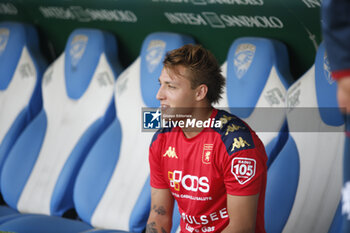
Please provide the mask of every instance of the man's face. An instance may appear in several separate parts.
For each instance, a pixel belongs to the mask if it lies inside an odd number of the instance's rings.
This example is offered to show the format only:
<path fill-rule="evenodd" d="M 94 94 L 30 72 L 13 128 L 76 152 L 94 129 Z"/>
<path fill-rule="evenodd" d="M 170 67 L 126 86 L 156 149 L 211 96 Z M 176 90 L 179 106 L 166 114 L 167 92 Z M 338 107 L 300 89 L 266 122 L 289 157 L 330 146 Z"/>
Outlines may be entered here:
<path fill-rule="evenodd" d="M 162 110 L 168 113 L 168 114 L 173 113 L 184 113 L 196 106 L 196 90 L 191 88 L 191 84 L 189 80 L 185 77 L 185 73 L 186 69 L 180 65 L 176 73 L 168 69 L 164 68 L 163 69 L 159 78 L 160 86 L 156 97 L 160 102 Z"/>

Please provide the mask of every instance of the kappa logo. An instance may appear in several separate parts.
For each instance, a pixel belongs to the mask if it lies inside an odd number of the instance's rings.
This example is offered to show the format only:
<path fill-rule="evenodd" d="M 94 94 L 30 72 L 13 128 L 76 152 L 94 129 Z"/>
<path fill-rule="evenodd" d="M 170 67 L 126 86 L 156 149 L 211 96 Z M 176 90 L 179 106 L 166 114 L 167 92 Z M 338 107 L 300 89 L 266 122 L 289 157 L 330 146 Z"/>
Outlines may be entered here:
<path fill-rule="evenodd" d="M 235 177 L 238 182 L 242 185 L 246 183 L 250 180 L 255 176 L 256 166 L 256 161 L 253 159 L 247 158 L 243 158 L 237 157 L 232 160 L 231 172 Z"/>
<path fill-rule="evenodd" d="M 85 51 L 88 40 L 88 37 L 85 35 L 76 35 L 73 39 L 71 43 L 69 52 L 71 57 L 71 62 L 73 67 L 76 67 L 79 62 Z"/>
<path fill-rule="evenodd" d="M 178 158 L 175 151 L 175 147 L 172 147 L 170 146 L 163 156 L 164 157 L 168 156 L 170 158 L 176 158 L 176 159 Z"/>
<path fill-rule="evenodd" d="M 221 121 L 221 127 L 219 128 L 221 128 L 226 124 L 232 119 L 235 117 L 231 116 L 228 116 L 224 115 L 218 120 Z"/>
<path fill-rule="evenodd" d="M 213 148 L 213 144 L 204 144 L 203 149 L 202 158 L 202 162 L 205 164 L 210 164 L 211 162 L 211 156 Z"/>
<path fill-rule="evenodd" d="M 160 63 L 165 52 L 166 43 L 164 41 L 160 40 L 152 40 L 149 44 L 147 49 L 147 53 L 146 57 L 147 67 L 149 72 L 152 73 Z"/>
<path fill-rule="evenodd" d="M 241 129 L 245 129 L 245 127 L 236 125 L 234 124 L 230 124 L 232 125 L 228 125 L 225 135 L 228 135 L 228 133 L 233 132 L 234 132 Z"/>
<path fill-rule="evenodd" d="M 256 48 L 256 46 L 252 44 L 246 44 L 239 44 L 237 48 L 234 55 L 234 71 L 238 79 L 241 79 L 245 73 L 246 73 L 250 66 L 253 60 L 255 54 Z"/>
<path fill-rule="evenodd" d="M 9 29 L 5 28 L 0 28 L 0 55 L 4 52 L 5 48 L 6 48 L 9 37 L 10 32 Z"/>
<path fill-rule="evenodd" d="M 330 85 L 334 83 L 336 81 L 332 78 L 330 70 L 330 66 L 327 54 L 325 51 L 324 58 L 324 62 L 323 66 L 324 70 L 324 74 L 326 79 Z"/>
<path fill-rule="evenodd" d="M 234 143 L 233 141 L 231 152 L 235 150 L 236 149 L 245 148 L 243 147 L 250 146 L 250 144 L 245 140 L 241 137 L 238 137 L 238 139 L 236 138 L 234 138 Z"/>

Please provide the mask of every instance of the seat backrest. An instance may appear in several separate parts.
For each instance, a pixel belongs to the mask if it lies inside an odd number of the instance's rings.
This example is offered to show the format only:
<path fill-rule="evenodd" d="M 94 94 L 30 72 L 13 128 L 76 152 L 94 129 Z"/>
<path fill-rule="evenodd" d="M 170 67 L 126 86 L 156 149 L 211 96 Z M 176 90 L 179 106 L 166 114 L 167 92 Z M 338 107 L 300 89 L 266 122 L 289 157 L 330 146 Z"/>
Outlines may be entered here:
<path fill-rule="evenodd" d="M 156 98 L 156 94 L 159 87 L 158 80 L 163 66 L 162 61 L 167 51 L 180 47 L 185 44 L 193 43 L 192 39 L 182 35 L 171 33 L 152 33 L 143 42 L 140 56 L 121 74 L 116 83 L 115 94 L 115 100 L 117 113 L 116 118 L 112 124 L 100 138 L 89 154 L 79 173 L 75 187 L 74 200 L 78 214 L 82 219 L 96 227 L 140 232 L 144 230 L 150 209 L 150 193 L 149 174 L 148 151 L 153 133 L 147 132 L 142 132 L 142 107 L 159 107 L 159 102 Z"/>
<path fill-rule="evenodd" d="M 73 185 L 78 171 L 86 155 L 97 138 L 113 119 L 115 114 L 113 95 L 115 79 L 118 72 L 111 64 L 116 64 L 117 47 L 115 39 L 111 34 L 91 29 L 77 29 L 71 33 L 64 51 L 46 71 L 42 82 L 43 108 L 37 117 L 27 127 L 13 147 L 4 166 L 1 183 L 5 201 L 13 208 L 26 213 L 38 213 L 52 215 L 61 215 L 73 206 Z"/>
<path fill-rule="evenodd" d="M 33 26 L 29 25 L 11 22 L 1 22 L 0 27 L 0 113 L 0 172 L 9 152 L 15 142 L 25 127 L 38 113 L 42 107 L 41 91 L 40 87 L 42 76 L 46 63 L 39 51 L 39 39 L 36 30 Z"/>
<path fill-rule="evenodd" d="M 287 98 L 288 105 L 287 118 L 290 133 L 287 143 L 270 167 L 268 174 L 265 204 L 265 215 L 267 232 L 319 232 L 327 232 L 330 227 L 340 199 L 342 168 L 342 160 L 345 137 L 344 132 L 344 123 L 339 110 L 336 98 L 337 83 L 330 78 L 328 62 L 323 44 L 321 44 L 316 55 L 315 64 L 298 80 L 288 89 Z"/>
<path fill-rule="evenodd" d="M 282 128 L 285 121 L 285 97 L 286 91 L 292 79 L 289 70 L 289 62 L 287 49 L 285 45 L 280 42 L 270 39 L 262 38 L 244 37 L 235 40 L 231 46 L 228 53 L 227 60 L 222 67 L 223 74 L 226 76 L 226 88 L 222 99 L 216 107 L 230 107 L 230 112 L 245 120 L 257 133 L 265 146 L 272 142 L 273 144 L 267 152 L 269 158 L 276 156 L 271 153 L 277 146 L 282 147 L 282 142 L 277 143 L 277 137 Z"/>

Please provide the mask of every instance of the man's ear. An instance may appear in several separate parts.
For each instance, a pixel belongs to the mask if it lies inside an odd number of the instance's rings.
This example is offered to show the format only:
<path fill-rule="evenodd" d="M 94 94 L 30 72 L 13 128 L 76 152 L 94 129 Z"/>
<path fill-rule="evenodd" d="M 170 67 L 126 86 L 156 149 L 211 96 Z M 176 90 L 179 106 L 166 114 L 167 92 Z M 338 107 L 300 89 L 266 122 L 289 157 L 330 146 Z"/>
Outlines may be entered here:
<path fill-rule="evenodd" d="M 201 101 L 201 100 L 205 99 L 208 92 L 208 88 L 207 85 L 203 84 L 199 85 L 196 89 L 196 99 L 197 101 Z"/>

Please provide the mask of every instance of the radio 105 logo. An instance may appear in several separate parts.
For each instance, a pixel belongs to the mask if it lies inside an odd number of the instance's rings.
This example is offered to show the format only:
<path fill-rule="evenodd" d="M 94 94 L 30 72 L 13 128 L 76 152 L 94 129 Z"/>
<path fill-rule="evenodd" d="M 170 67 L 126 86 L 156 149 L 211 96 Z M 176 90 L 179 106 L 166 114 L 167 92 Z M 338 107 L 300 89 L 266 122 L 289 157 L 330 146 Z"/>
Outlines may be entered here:
<path fill-rule="evenodd" d="M 143 129 L 157 129 L 161 128 L 161 113 L 159 109 L 155 110 L 143 110 Z"/>

